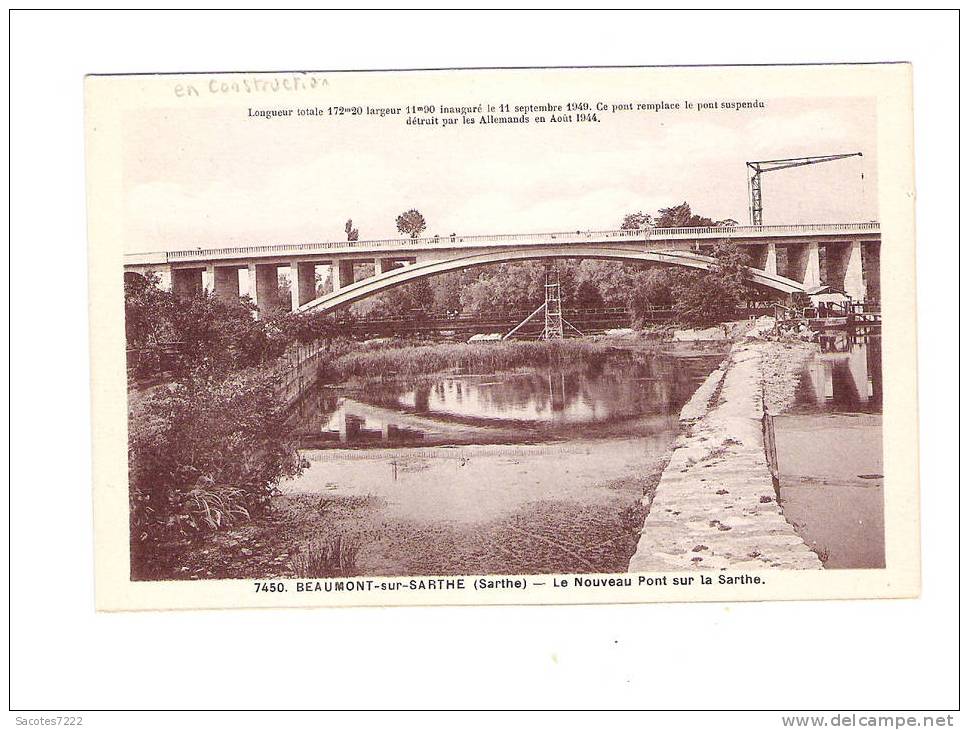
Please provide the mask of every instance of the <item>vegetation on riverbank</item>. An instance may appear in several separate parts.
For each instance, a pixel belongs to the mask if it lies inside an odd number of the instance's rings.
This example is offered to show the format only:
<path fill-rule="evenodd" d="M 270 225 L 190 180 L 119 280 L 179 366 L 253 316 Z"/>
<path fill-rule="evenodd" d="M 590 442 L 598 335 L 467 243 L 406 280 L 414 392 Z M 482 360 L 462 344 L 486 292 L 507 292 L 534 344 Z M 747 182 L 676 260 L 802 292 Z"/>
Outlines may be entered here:
<path fill-rule="evenodd" d="M 291 438 L 275 372 L 264 366 L 273 362 L 295 343 L 305 343 L 332 333 L 332 323 L 325 317 L 286 315 L 253 319 L 253 306 L 247 298 L 229 302 L 205 292 L 183 299 L 159 288 L 156 276 L 128 278 L 125 283 L 126 332 L 130 357 L 129 380 L 135 397 L 129 397 L 129 507 L 132 575 L 143 574 L 156 557 L 160 545 L 183 539 L 192 540 L 265 512 L 280 480 L 299 474 L 302 465 Z M 142 387 L 152 381 L 150 391 Z"/>
<path fill-rule="evenodd" d="M 152 560 L 158 543 L 182 536 L 196 536 L 227 527 L 265 511 L 280 480 L 300 473 L 302 466 L 293 441 L 287 438 L 286 415 L 269 374 L 257 370 L 233 373 L 221 379 L 196 375 L 157 390 L 129 420 L 129 507 L 132 569 L 134 574 L 146 568 L 141 564 Z"/>
<path fill-rule="evenodd" d="M 190 297 L 181 298 L 160 287 L 157 274 L 126 278 L 124 290 L 126 341 L 129 358 L 129 376 L 134 379 L 142 379 L 166 372 L 176 381 L 201 373 L 218 377 L 233 371 L 256 367 L 276 360 L 291 346 L 339 335 L 339 321 L 330 315 L 312 313 L 302 314 L 283 312 L 254 318 L 256 307 L 248 297 L 226 300 L 206 291 L 201 291 Z"/>
<path fill-rule="evenodd" d="M 339 382 L 354 377 L 368 377 L 398 375 L 420 375 L 452 370 L 472 374 L 491 373 L 528 366 L 557 366 L 586 357 L 602 355 L 617 348 L 604 342 L 572 339 L 553 341 L 505 341 L 470 344 L 464 343 L 441 343 L 351 350 L 326 364 L 326 378 L 332 382 Z"/>

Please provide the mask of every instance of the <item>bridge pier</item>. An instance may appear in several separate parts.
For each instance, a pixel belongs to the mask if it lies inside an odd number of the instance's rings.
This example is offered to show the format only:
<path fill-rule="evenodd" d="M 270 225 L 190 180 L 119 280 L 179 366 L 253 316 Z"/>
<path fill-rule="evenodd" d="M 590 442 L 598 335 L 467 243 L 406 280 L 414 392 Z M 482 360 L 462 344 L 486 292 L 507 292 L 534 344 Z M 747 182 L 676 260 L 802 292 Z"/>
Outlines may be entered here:
<path fill-rule="evenodd" d="M 278 269 L 277 264 L 260 264 L 250 263 L 248 267 L 249 277 L 249 289 L 250 295 L 257 307 L 260 315 L 266 315 L 277 312 L 283 308 L 279 295 Z"/>
<path fill-rule="evenodd" d="M 847 263 L 843 280 L 843 287 L 847 294 L 855 301 L 864 301 L 868 298 L 862 260 L 862 245 L 860 241 L 851 241 Z"/>
<path fill-rule="evenodd" d="M 294 261 L 290 265 L 290 276 L 291 300 L 292 311 L 296 311 L 298 307 L 310 301 L 316 297 L 316 262 Z"/>
<path fill-rule="evenodd" d="M 866 285 L 863 268 L 862 255 L 862 245 L 860 241 L 850 241 L 846 242 L 831 242 L 824 245 L 823 251 L 822 284 L 843 290 L 855 301 L 864 301 L 866 297 Z"/>
<path fill-rule="evenodd" d="M 787 247 L 788 265 L 790 269 L 789 278 L 802 282 L 807 291 L 820 286 L 821 281 L 820 276 L 820 255 L 819 246 L 816 240 L 805 244 L 795 244 Z"/>
<path fill-rule="evenodd" d="M 202 291 L 203 285 L 203 268 L 178 268 L 172 270 L 172 291 L 175 296 L 181 298 L 192 298 Z"/>
<path fill-rule="evenodd" d="M 379 258 L 379 273 L 382 274 L 397 268 L 401 267 L 401 263 L 396 259 L 384 258 Z"/>
<path fill-rule="evenodd" d="M 239 275 L 237 267 L 219 266 L 212 266 L 211 278 L 213 282 L 213 288 L 212 290 L 217 298 L 228 301 L 232 301 L 240 297 Z"/>
<path fill-rule="evenodd" d="M 749 265 L 754 268 L 762 270 L 769 274 L 777 275 L 777 249 L 776 244 L 772 242 L 763 244 L 750 246 L 751 254 L 749 258 Z"/>
<path fill-rule="evenodd" d="M 338 291 L 354 283 L 354 260 L 334 260 L 333 264 L 334 282 L 334 291 Z"/>
<path fill-rule="evenodd" d="M 777 251 L 776 244 L 770 241 L 767 245 L 763 270 L 770 275 L 778 275 L 777 260 Z"/>

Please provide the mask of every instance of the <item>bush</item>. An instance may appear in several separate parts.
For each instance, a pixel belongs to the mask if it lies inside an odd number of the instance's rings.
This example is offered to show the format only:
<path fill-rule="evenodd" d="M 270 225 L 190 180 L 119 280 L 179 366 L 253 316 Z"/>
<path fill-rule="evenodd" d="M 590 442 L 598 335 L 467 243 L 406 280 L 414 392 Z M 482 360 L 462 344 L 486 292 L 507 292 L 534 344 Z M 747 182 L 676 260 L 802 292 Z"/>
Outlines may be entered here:
<path fill-rule="evenodd" d="M 147 402 L 143 411 L 131 418 L 129 436 L 129 484 L 133 561 L 147 543 L 175 536 L 194 535 L 222 527 L 266 509 L 281 479 L 298 474 L 302 467 L 285 423 L 285 411 L 277 396 L 271 374 L 244 370 L 221 380 L 197 375 L 155 393 Z"/>

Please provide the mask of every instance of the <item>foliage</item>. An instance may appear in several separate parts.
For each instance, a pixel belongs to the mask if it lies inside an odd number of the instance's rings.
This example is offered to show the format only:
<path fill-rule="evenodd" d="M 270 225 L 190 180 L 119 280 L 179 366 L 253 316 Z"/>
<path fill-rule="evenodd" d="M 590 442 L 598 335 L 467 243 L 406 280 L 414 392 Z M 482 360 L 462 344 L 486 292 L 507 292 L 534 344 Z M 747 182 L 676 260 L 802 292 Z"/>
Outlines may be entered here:
<path fill-rule="evenodd" d="M 681 204 L 658 210 L 660 215 L 656 222 L 656 227 L 663 228 L 692 227 L 729 226 L 737 225 L 737 221 L 729 219 L 715 221 L 710 218 L 693 213 L 690 206 L 686 201 Z"/>
<path fill-rule="evenodd" d="M 352 219 L 347 219 L 345 226 L 345 231 L 347 236 L 347 240 L 351 242 L 359 240 L 359 230 L 353 226 Z"/>
<path fill-rule="evenodd" d="M 601 308 L 604 303 L 603 298 L 596 284 L 591 279 L 585 279 L 578 284 L 574 299 L 574 306 L 581 308 Z"/>
<path fill-rule="evenodd" d="M 162 354 L 176 348 L 174 354 L 166 362 L 171 373 L 177 379 L 199 375 L 222 376 L 237 370 L 269 362 L 281 356 L 294 343 L 304 344 L 320 338 L 333 336 L 339 328 L 334 316 L 318 313 L 277 312 L 255 320 L 256 307 L 248 297 L 229 300 L 201 290 L 192 297 L 180 298 L 159 288 L 157 275 L 145 279 L 125 281 L 125 299 L 127 347 L 140 352 L 134 376 L 142 376 L 158 372 L 162 365 Z"/>
<path fill-rule="evenodd" d="M 129 348 L 144 348 L 159 343 L 169 341 L 174 337 L 169 319 L 175 300 L 171 293 L 160 288 L 160 278 L 157 273 L 149 271 L 145 276 L 134 274 L 125 276 L 124 283 L 126 340 Z"/>
<path fill-rule="evenodd" d="M 627 300 L 627 305 L 632 313 L 634 326 L 641 327 L 646 324 L 651 309 L 671 307 L 673 300 L 673 293 L 672 286 L 675 275 L 670 270 L 664 269 L 651 268 L 637 273 L 633 276 Z"/>
<path fill-rule="evenodd" d="M 397 286 L 373 297 L 371 302 L 363 304 L 367 315 L 373 317 L 422 316 L 435 308 L 435 296 L 430 282 L 426 277 L 413 282 Z"/>
<path fill-rule="evenodd" d="M 672 287 L 675 314 L 678 321 L 692 325 L 708 325 L 735 319 L 737 307 L 753 294 L 746 278 L 747 255 L 735 244 L 722 242 L 715 246 L 713 253 L 716 262 L 710 272 L 683 271 L 677 272 Z"/>
<path fill-rule="evenodd" d="M 403 213 L 397 217 L 396 222 L 397 228 L 400 233 L 416 239 L 426 228 L 426 222 L 422 214 L 417 209 L 411 209 Z"/>
<path fill-rule="evenodd" d="M 198 374 L 157 390 L 129 420 L 129 491 L 133 556 L 147 555 L 146 547 L 154 541 L 176 535 L 195 534 L 224 527 L 265 509 L 280 480 L 297 474 L 302 467 L 285 425 L 285 409 L 276 396 L 276 385 L 270 372 L 240 371 L 222 379 Z"/>
<path fill-rule="evenodd" d="M 624 230 L 639 230 L 653 226 L 653 220 L 651 215 L 640 211 L 625 215 L 621 227 Z"/>
<path fill-rule="evenodd" d="M 463 287 L 460 293 L 461 310 L 465 313 L 481 316 L 486 315 L 501 314 L 535 308 L 544 298 L 544 267 L 541 263 L 526 262 L 517 264 L 496 264 L 475 272 L 476 276 Z"/>

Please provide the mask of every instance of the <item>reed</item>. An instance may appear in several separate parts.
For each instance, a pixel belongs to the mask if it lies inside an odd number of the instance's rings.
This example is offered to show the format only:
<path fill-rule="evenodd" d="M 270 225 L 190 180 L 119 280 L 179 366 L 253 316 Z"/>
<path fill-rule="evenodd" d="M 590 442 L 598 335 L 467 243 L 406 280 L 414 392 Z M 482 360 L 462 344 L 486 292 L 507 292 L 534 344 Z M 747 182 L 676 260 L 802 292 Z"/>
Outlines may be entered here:
<path fill-rule="evenodd" d="M 404 375 L 408 376 L 447 371 L 456 371 L 474 374 L 484 374 L 528 366 L 559 365 L 573 363 L 584 358 L 605 354 L 613 348 L 603 343 L 578 340 L 561 340 L 548 342 L 506 341 L 470 344 L 464 343 L 451 343 L 387 348 L 349 352 L 333 360 L 329 365 L 331 377 L 340 380 L 357 377 Z"/>

